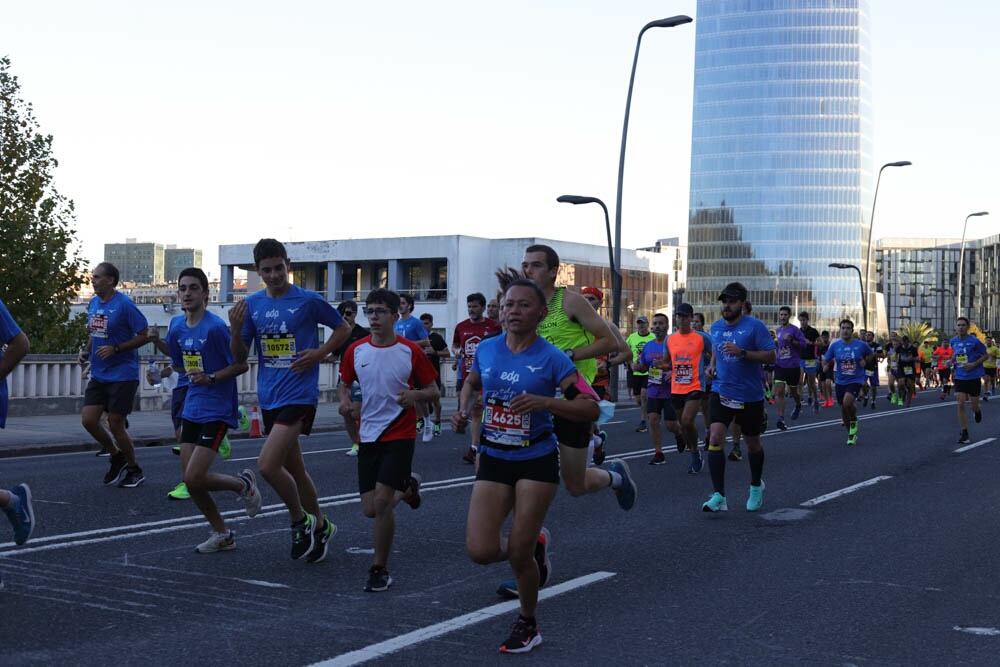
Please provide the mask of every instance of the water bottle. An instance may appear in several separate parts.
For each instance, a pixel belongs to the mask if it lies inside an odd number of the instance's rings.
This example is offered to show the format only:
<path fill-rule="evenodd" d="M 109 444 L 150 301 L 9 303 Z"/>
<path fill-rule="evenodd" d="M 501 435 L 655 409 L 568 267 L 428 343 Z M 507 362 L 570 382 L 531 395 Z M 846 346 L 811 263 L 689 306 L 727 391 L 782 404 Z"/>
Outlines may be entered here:
<path fill-rule="evenodd" d="M 155 388 L 159 388 L 161 384 L 160 372 L 154 357 L 149 357 L 149 364 L 147 373 L 147 377 L 152 381 L 152 386 Z"/>

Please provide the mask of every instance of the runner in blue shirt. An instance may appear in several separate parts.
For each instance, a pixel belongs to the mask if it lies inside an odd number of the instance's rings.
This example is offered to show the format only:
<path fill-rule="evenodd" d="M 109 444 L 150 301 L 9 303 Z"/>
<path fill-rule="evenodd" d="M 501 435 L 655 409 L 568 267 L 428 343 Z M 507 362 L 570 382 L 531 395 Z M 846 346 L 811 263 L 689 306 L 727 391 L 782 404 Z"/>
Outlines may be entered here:
<path fill-rule="evenodd" d="M 238 476 L 210 473 L 209 469 L 228 429 L 237 427 L 238 401 L 236 377 L 248 370 L 247 360 L 234 361 L 230 346 L 230 330 L 220 317 L 206 311 L 206 296 L 209 290 L 207 276 L 200 268 L 187 268 L 180 272 L 178 280 L 178 297 L 185 314 L 183 322 L 176 322 L 168 337 L 171 360 L 175 370 L 183 372 L 188 379 L 188 389 L 182 413 L 181 438 L 181 464 L 184 482 L 193 501 L 208 521 L 213 531 L 207 540 L 196 547 L 198 553 L 211 553 L 235 548 L 235 533 L 228 529 L 210 492 L 227 490 L 238 494 L 251 518 L 260 512 L 262 504 L 254 473 L 247 468 Z"/>
<path fill-rule="evenodd" d="M 234 359 L 238 362 L 246 359 L 252 342 L 259 358 L 257 392 L 267 437 L 258 460 L 258 470 L 286 505 L 292 524 L 292 558 L 296 560 L 308 555 L 307 562 L 320 562 L 325 558 L 328 542 L 337 529 L 321 511 L 315 486 L 305 467 L 298 436 L 310 434 L 318 402 L 318 364 L 347 340 L 352 331 L 337 311 L 320 295 L 291 284 L 288 280 L 290 264 L 284 245 L 275 239 L 261 239 L 254 248 L 253 257 L 256 270 L 266 289 L 249 296 L 230 310 L 230 321 L 234 331 L 240 330 L 242 334 L 231 338 Z M 333 330 L 326 342 L 319 346 L 317 327 L 322 324 Z"/>
<path fill-rule="evenodd" d="M 503 307 L 507 332 L 480 342 L 460 395 L 459 410 L 452 417 L 452 429 L 461 434 L 468 425 L 477 393 L 483 392 L 482 435 L 478 458 L 478 469 L 469 507 L 466 534 L 467 551 L 472 561 L 482 564 L 509 561 L 515 574 L 521 610 L 509 637 L 499 648 L 504 653 L 526 653 L 542 642 L 535 616 L 539 588 L 548 578 L 547 550 L 552 537 L 542 523 L 559 487 L 560 471 L 557 439 L 553 432 L 552 413 L 574 422 L 586 424 L 597 419 L 599 410 L 596 402 L 577 389 L 578 375 L 575 365 L 563 352 L 537 335 L 537 325 L 547 314 L 545 294 L 533 280 L 517 280 L 507 288 Z M 611 476 L 627 477 L 627 466 L 621 461 L 612 464 Z M 506 520 L 516 506 L 508 536 L 501 537 Z M 560 389 L 567 400 L 554 397 Z M 636 493 L 631 483 L 626 492 Z"/>
<path fill-rule="evenodd" d="M 970 322 L 965 316 L 956 319 L 956 335 L 950 342 L 953 352 L 952 360 L 954 371 L 953 376 L 958 413 L 958 419 L 961 431 L 958 443 L 970 443 L 965 403 L 970 400 L 976 424 L 982 421 L 980 406 L 981 383 L 985 372 L 982 363 L 988 359 L 988 355 L 985 344 L 975 336 L 968 334 Z"/>
<path fill-rule="evenodd" d="M 116 484 L 121 487 L 134 488 L 146 481 L 141 469 L 137 464 L 133 443 L 124 424 L 132 409 L 140 378 L 138 348 L 147 342 L 147 320 L 129 297 L 115 290 L 121 273 L 113 264 L 102 262 L 96 266 L 92 274 L 92 284 L 95 294 L 88 305 L 88 325 L 90 338 L 78 358 L 80 365 L 90 363 L 90 379 L 85 391 L 82 425 L 101 446 L 102 451 L 110 453 L 110 468 L 104 479 L 104 485 Z M 108 413 L 108 431 L 100 424 L 104 412 Z"/>
<path fill-rule="evenodd" d="M 733 421 L 739 424 L 747 445 L 751 482 L 746 507 L 748 511 L 758 511 L 762 505 L 764 485 L 762 478 L 764 454 L 760 436 L 766 427 L 765 397 L 761 377 L 761 365 L 773 363 L 776 357 L 774 342 L 764 322 L 743 313 L 748 300 L 748 292 L 740 282 L 727 284 L 719 296 L 722 318 L 712 324 L 710 331 L 713 347 L 712 360 L 706 372 L 708 378 L 713 378 L 710 405 L 710 439 L 708 458 L 714 493 L 703 506 L 703 512 L 728 511 L 728 506 L 725 494 L 725 464 L 724 446 L 727 430 Z"/>
<path fill-rule="evenodd" d="M 30 345 L 28 338 L 20 329 L 10 314 L 5 304 L 0 299 L 0 429 L 5 426 L 8 403 L 8 391 L 6 378 L 29 351 Z M 12 525 L 15 543 L 19 545 L 24 544 L 29 538 L 34 528 L 34 514 L 30 489 L 27 484 L 21 483 L 8 490 L 0 488 L 0 507 Z M 3 588 L 2 572 L 0 574 L 0 589 Z"/>
<path fill-rule="evenodd" d="M 835 384 L 836 401 L 841 405 L 843 423 L 848 426 L 848 445 L 856 444 L 858 431 L 857 408 L 856 402 L 866 378 L 865 367 L 874 357 L 874 353 L 868 344 L 853 337 L 853 322 L 847 318 L 840 322 L 840 339 L 832 342 L 823 356 L 825 367 L 829 373 L 829 369 L 836 361 Z"/>

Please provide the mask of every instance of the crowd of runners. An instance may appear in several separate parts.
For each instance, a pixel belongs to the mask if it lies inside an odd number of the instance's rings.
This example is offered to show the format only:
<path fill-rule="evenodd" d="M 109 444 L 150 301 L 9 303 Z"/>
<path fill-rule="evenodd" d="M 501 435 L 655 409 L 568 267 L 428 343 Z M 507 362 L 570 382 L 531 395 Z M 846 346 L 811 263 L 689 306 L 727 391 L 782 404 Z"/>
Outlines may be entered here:
<path fill-rule="evenodd" d="M 995 394 L 997 346 L 970 334 L 968 318 L 958 317 L 953 338 L 922 347 L 895 333 L 883 344 L 845 318 L 834 335 L 813 329 L 806 311 L 791 325 L 791 308 L 782 307 L 774 330 L 755 317 L 747 288 L 734 281 L 718 293 L 720 317 L 709 323 L 688 304 L 635 318 L 636 331 L 627 337 L 598 313 L 605 295 L 595 286 L 576 292 L 556 284 L 560 257 L 549 245 L 528 246 L 519 269 L 499 269 L 495 299 L 478 292 L 467 295 L 468 318 L 456 325 L 451 345 L 433 330 L 432 315 L 415 316 L 413 297 L 382 288 L 368 292 L 363 306 L 369 329 L 355 323 L 360 304 L 345 300 L 335 308 L 322 297 L 289 282 L 290 261 L 280 241 L 263 238 L 253 249 L 253 264 L 265 287 L 229 309 L 228 323 L 207 310 L 209 280 L 199 268 L 184 269 L 177 279 L 182 314 L 173 319 L 163 340 L 128 297 L 116 290 L 120 273 L 111 263 L 100 263 L 91 275 L 95 293 L 88 308 L 89 339 L 78 360 L 90 369 L 81 421 L 110 462 L 102 483 L 132 489 L 146 481 L 127 428 L 140 377 L 138 349 L 149 341 L 170 358 L 170 365 L 146 372 L 149 383 L 175 377 L 171 409 L 182 478 L 170 497 L 191 499 L 212 530 L 194 550 L 203 554 L 235 549 L 237 537 L 218 510 L 212 493 L 233 492 L 251 518 L 261 511 L 263 481 L 282 500 L 288 515 L 292 560 L 321 563 L 338 528 L 321 509 L 316 484 L 305 466 L 299 439 L 311 432 L 319 397 L 317 364 L 334 354 L 340 360 L 339 407 L 356 459 L 362 512 L 373 524 L 374 557 L 363 586 L 366 592 L 384 592 L 394 583 L 388 567 L 399 502 L 418 510 L 422 477 L 412 466 L 416 439 L 429 442 L 442 433 L 440 361 L 453 355 L 458 373 L 458 409 L 450 418 L 451 429 L 470 438 L 463 460 L 476 467 L 465 532 L 468 557 L 480 565 L 509 561 L 514 578 L 500 582 L 498 593 L 519 600 L 519 615 L 500 651 L 523 654 L 541 642 L 536 615 L 539 589 L 548 583 L 551 533 L 544 520 L 561 483 L 572 497 L 605 492 L 625 511 L 636 505 L 638 490 L 626 461 L 608 457 L 608 436 L 600 425 L 614 408 L 609 378 L 615 365 L 626 369 L 630 391 L 641 411 L 637 432 L 648 432 L 654 450 L 650 465 L 664 465 L 663 430 L 672 432 L 678 452 L 689 452 L 688 474 L 708 468 L 712 489 L 703 512 L 727 512 L 726 464 L 747 459 L 749 472 L 746 511 L 756 512 L 764 505 L 764 450 L 761 440 L 773 404 L 776 429 L 784 430 L 804 412 L 839 405 L 848 445 L 858 444 L 858 409 L 879 406 L 880 364 L 885 364 L 889 406 L 910 406 L 918 388 L 939 387 L 941 401 L 955 395 L 961 443 L 970 442 L 968 411 L 977 424 L 982 418 L 980 402 Z M 229 457 L 228 431 L 247 421 L 238 399 L 236 378 L 248 370 L 250 354 L 258 355 L 257 392 L 266 436 L 256 466 L 233 476 L 211 471 L 216 456 Z M 6 378 L 28 351 L 31 344 L 0 301 L 0 428 L 7 408 Z M 10 520 L 17 545 L 28 542 L 35 524 L 30 488 L 21 484 L 0 491 L 0 506 Z M 320 343 L 319 326 L 332 332 Z"/>

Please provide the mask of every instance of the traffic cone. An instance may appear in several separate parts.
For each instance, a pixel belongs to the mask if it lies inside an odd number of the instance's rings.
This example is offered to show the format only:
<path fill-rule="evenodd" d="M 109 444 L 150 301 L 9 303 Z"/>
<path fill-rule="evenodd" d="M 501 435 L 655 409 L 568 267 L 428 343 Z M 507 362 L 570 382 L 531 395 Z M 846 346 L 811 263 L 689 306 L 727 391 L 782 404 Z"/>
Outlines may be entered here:
<path fill-rule="evenodd" d="M 261 414 L 258 406 L 255 405 L 251 413 L 249 437 L 263 437 Z"/>

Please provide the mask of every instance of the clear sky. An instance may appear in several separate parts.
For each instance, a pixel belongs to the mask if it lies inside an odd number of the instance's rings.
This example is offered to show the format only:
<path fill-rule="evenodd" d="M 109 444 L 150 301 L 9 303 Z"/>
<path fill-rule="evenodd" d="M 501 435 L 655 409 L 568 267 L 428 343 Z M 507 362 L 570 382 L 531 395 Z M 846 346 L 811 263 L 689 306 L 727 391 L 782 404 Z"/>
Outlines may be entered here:
<path fill-rule="evenodd" d="M 695 15 L 696 1 L 608 0 L 475 2 L 456 0 L 349 2 L 344 0 L 234 1 L 33 0 L 5 3 L 0 24 L 0 53 L 8 55 L 44 132 L 55 135 L 57 188 L 76 201 L 79 237 L 87 260 L 100 262 L 104 243 L 132 238 L 204 248 L 206 268 L 216 274 L 217 244 L 252 243 L 262 236 L 300 240 L 463 233 L 488 237 L 537 236 L 604 244 L 606 237 L 600 208 L 555 203 L 561 193 L 604 198 L 613 215 L 623 111 L 637 32 L 648 21 L 677 14 Z M 876 164 L 909 159 L 915 166 L 885 171 L 879 193 L 874 236 L 960 236 L 966 214 L 988 209 L 993 215 L 969 220 L 969 239 L 1000 232 L 998 97 L 1000 3 L 989 1 L 872 0 Z M 686 238 L 695 26 L 689 25 L 645 33 L 633 97 L 623 196 L 623 246 L 636 248 L 673 235 Z"/>

